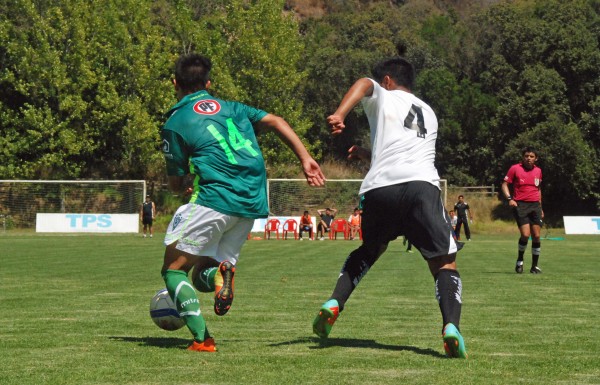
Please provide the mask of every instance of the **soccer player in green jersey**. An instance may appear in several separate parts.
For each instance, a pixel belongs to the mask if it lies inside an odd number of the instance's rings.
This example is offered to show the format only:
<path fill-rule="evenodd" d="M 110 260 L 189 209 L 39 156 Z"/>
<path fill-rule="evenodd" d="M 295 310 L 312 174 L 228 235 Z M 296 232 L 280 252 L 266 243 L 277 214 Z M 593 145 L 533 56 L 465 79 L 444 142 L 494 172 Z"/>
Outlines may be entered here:
<path fill-rule="evenodd" d="M 168 119 L 161 132 L 162 143 L 170 189 L 174 192 L 191 192 L 190 202 L 178 208 L 168 227 L 164 242 L 166 247 L 162 275 L 170 295 L 194 338 L 189 350 L 215 352 L 216 347 L 203 318 L 195 288 L 202 292 L 214 292 L 214 312 L 221 316 L 227 313 L 233 301 L 235 267 L 243 244 L 252 228 L 254 219 L 267 217 L 266 172 L 263 157 L 255 136 L 255 128 L 274 131 L 299 159 L 308 184 L 312 186 L 322 186 L 325 181 L 322 171 L 288 123 L 282 118 L 238 102 L 222 100 L 209 94 L 211 62 L 208 58 L 197 54 L 188 54 L 180 57 L 176 63 L 174 85 L 179 102 L 168 112 Z M 185 178 L 189 173 L 194 177 L 192 190 L 185 185 Z M 191 280 L 187 277 L 192 270 Z"/>

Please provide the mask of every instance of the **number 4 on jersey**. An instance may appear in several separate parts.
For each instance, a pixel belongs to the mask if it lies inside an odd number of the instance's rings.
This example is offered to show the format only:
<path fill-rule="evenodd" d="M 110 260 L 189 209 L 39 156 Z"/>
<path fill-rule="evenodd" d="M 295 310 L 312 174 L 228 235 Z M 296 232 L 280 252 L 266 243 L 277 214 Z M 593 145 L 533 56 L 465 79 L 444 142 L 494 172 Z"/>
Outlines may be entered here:
<path fill-rule="evenodd" d="M 427 129 L 425 128 L 424 119 L 423 113 L 421 107 L 417 106 L 413 104 L 409 112 L 404 121 L 404 127 L 413 130 L 417 131 L 417 137 L 424 138 L 427 133 Z M 415 125 L 413 122 L 416 115 L 417 121 Z"/>

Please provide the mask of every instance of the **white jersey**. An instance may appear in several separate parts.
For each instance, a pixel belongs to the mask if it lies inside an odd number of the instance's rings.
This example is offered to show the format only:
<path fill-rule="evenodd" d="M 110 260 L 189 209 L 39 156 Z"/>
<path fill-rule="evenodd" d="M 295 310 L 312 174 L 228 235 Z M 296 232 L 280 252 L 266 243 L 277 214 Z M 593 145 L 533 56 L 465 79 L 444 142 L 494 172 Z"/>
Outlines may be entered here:
<path fill-rule="evenodd" d="M 411 93 L 399 90 L 388 91 L 382 87 L 374 80 L 370 79 L 374 83 L 373 95 L 362 99 L 362 105 L 369 121 L 372 153 L 370 169 L 362 183 L 359 194 L 363 194 L 372 189 L 412 181 L 425 181 L 439 187 L 439 175 L 434 165 L 435 149 L 438 127 L 438 121 L 431 107 Z"/>

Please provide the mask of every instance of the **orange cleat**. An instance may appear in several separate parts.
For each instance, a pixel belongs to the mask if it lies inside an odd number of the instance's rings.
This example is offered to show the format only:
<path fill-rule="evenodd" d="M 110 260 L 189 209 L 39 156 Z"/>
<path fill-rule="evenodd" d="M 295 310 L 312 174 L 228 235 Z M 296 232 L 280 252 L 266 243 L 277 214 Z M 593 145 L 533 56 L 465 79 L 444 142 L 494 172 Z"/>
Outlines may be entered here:
<path fill-rule="evenodd" d="M 217 349 L 213 338 L 208 338 L 202 342 L 201 343 L 194 340 L 192 344 L 186 349 L 191 351 L 206 352 L 217 352 Z"/>

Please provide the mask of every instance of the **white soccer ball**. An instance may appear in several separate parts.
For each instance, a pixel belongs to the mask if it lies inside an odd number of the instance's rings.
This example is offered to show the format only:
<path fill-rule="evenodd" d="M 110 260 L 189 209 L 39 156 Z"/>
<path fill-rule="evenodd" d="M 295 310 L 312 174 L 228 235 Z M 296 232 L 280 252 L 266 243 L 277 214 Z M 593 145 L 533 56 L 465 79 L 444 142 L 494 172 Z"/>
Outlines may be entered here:
<path fill-rule="evenodd" d="M 151 300 L 150 305 L 150 316 L 156 325 L 164 330 L 173 331 L 181 328 L 186 324 L 180 316 L 173 301 L 172 301 L 166 288 L 165 288 L 158 291 Z"/>

